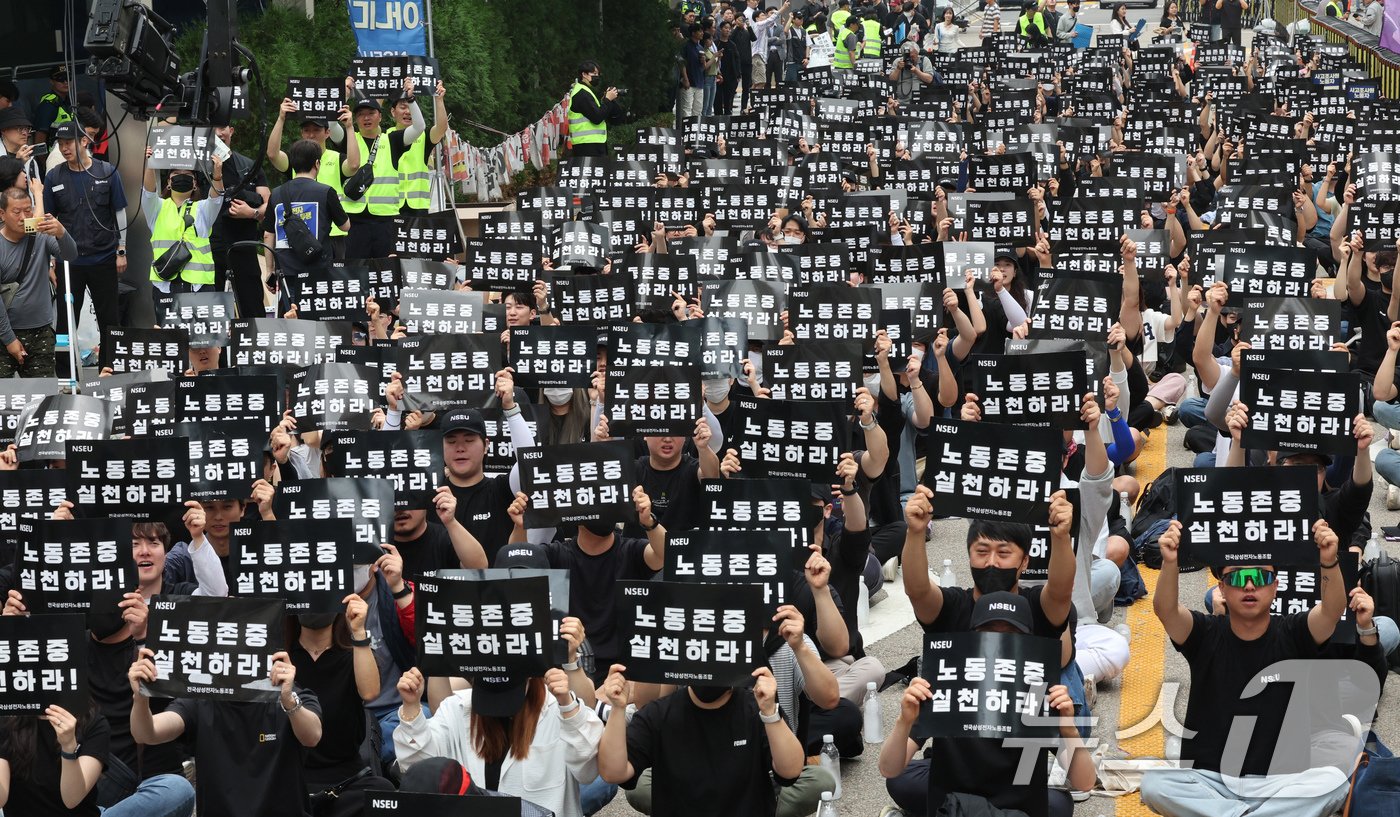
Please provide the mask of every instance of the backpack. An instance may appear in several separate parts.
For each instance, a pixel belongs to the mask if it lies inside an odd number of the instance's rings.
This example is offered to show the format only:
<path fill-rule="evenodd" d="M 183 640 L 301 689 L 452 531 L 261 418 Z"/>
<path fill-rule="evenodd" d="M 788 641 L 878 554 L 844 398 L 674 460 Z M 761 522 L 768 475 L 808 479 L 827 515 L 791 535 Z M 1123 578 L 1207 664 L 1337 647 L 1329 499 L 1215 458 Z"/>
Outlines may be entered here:
<path fill-rule="evenodd" d="M 1175 468 L 1167 468 L 1154 480 L 1147 485 L 1138 500 L 1131 528 L 1135 557 L 1138 563 L 1152 569 L 1161 569 L 1162 562 L 1158 539 L 1175 515 L 1175 500 L 1174 496 Z M 1204 566 L 1189 558 L 1183 557 L 1178 561 L 1179 571 L 1184 573 L 1199 571 Z"/>
<path fill-rule="evenodd" d="M 281 204 L 282 215 L 279 224 L 283 229 L 289 247 L 296 258 L 304 265 L 314 264 L 323 258 L 323 247 L 317 238 L 312 234 L 306 221 L 292 213 L 293 203 L 289 201 Z"/>
<path fill-rule="evenodd" d="M 1359 576 L 1362 587 L 1372 598 L 1375 604 L 1374 615 L 1394 617 L 1400 614 L 1400 561 L 1393 560 L 1383 548 L 1376 559 L 1361 565 Z M 1400 663 L 1392 658 L 1390 666 L 1394 668 L 1400 668 Z"/>

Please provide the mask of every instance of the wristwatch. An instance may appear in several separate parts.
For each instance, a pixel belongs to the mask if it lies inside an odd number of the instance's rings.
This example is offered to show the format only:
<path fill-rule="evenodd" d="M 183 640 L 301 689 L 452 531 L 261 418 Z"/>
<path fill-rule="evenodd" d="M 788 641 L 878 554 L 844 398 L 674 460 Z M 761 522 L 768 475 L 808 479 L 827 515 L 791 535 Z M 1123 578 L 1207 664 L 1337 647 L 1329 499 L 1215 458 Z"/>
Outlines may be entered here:
<path fill-rule="evenodd" d="M 124 246 L 119 246 L 116 251 L 116 255 L 119 257 L 125 257 L 127 253 Z"/>
<path fill-rule="evenodd" d="M 760 720 L 765 724 L 771 724 L 779 722 L 781 719 L 781 715 L 778 709 L 776 707 L 774 711 L 771 715 L 765 715 L 760 710 Z"/>
<path fill-rule="evenodd" d="M 639 517 L 638 524 L 646 531 L 653 531 L 660 527 L 660 522 L 653 511 L 651 514 L 652 522 L 651 526 L 641 522 Z"/>
<path fill-rule="evenodd" d="M 74 761 L 78 760 L 81 747 L 81 744 L 77 744 L 73 752 L 65 752 L 60 748 L 59 755 L 64 760 Z"/>
<path fill-rule="evenodd" d="M 290 715 L 302 708 L 303 708 L 303 704 L 298 694 L 294 690 L 291 693 L 293 704 L 290 708 L 283 706 L 283 710 L 285 714 Z M 279 699 L 279 705 L 281 702 Z"/>

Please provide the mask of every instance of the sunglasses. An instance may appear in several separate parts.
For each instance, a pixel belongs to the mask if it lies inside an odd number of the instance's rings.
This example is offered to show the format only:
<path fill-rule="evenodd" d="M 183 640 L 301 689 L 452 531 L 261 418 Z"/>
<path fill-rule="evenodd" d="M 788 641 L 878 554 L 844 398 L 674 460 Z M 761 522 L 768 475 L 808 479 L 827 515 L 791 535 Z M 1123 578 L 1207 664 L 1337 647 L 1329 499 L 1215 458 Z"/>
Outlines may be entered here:
<path fill-rule="evenodd" d="M 1252 583 L 1256 588 L 1273 585 L 1277 577 L 1276 571 L 1257 567 L 1250 567 L 1246 568 L 1240 568 L 1222 575 L 1222 581 L 1229 586 L 1236 588 L 1245 588 L 1248 583 Z"/>

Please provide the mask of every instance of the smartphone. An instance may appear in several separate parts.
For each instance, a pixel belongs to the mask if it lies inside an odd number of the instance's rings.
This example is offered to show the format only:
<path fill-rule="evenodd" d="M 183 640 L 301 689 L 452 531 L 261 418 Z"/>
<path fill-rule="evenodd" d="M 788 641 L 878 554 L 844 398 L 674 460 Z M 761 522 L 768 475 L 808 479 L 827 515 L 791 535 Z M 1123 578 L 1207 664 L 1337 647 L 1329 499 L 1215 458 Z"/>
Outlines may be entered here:
<path fill-rule="evenodd" d="M 42 217 L 31 217 L 24 219 L 24 230 L 26 234 L 33 234 L 37 233 L 37 227 Z"/>
<path fill-rule="evenodd" d="M 37 160 L 42 160 L 47 156 L 49 149 L 48 145 L 45 143 L 38 143 L 31 146 L 32 147 L 31 157 Z"/>

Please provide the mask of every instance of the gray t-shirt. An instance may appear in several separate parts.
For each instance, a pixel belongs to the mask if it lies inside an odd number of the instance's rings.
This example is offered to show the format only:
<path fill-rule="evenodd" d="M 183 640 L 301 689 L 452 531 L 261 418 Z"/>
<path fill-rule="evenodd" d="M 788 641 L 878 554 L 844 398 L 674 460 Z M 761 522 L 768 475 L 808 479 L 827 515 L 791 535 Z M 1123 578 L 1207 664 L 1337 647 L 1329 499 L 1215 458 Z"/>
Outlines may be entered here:
<path fill-rule="evenodd" d="M 52 324 L 55 320 L 54 299 L 48 276 L 50 259 L 75 260 L 79 251 L 72 237 L 66 231 L 61 239 L 39 233 L 14 242 L 0 234 L 0 284 L 21 282 L 21 286 L 7 310 L 0 311 L 0 345 L 7 345 L 15 340 L 17 330 L 35 329 Z M 26 243 L 29 239 L 36 242 L 27 267 L 22 273 L 19 268 L 25 255 Z"/>

